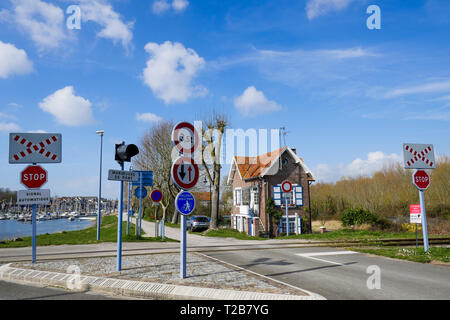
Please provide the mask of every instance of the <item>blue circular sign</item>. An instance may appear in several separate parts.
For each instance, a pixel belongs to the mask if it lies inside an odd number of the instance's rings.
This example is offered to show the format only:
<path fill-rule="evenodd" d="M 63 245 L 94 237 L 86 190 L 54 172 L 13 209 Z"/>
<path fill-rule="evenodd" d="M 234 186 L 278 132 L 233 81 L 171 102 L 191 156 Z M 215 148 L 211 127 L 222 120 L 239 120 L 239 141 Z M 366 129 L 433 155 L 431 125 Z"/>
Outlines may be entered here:
<path fill-rule="evenodd" d="M 150 196 L 153 202 L 157 202 L 156 203 L 161 201 L 163 196 L 161 191 L 159 190 L 153 190 Z"/>
<path fill-rule="evenodd" d="M 139 199 L 143 199 L 147 196 L 148 192 L 147 194 L 147 189 L 144 187 L 137 187 L 134 192 L 135 197 Z"/>
<path fill-rule="evenodd" d="M 188 215 L 192 213 L 194 211 L 195 207 L 195 199 L 193 195 L 190 192 L 186 191 L 181 191 L 177 196 L 175 200 L 176 209 L 182 214 L 184 215 Z"/>

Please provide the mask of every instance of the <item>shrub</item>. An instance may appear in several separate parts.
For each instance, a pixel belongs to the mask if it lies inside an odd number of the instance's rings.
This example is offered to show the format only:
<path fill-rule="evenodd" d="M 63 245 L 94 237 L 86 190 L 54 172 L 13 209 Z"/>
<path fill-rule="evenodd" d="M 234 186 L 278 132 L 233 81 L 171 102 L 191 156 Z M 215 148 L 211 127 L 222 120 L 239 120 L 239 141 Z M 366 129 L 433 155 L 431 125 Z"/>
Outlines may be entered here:
<path fill-rule="evenodd" d="M 365 210 L 361 208 L 357 208 L 355 209 L 348 209 L 344 210 L 344 212 L 341 217 L 342 224 L 345 228 L 345 226 L 352 226 L 356 225 L 369 224 L 374 227 L 377 227 L 382 229 L 386 229 L 391 226 L 391 222 L 385 219 L 383 219 L 368 210 Z"/>

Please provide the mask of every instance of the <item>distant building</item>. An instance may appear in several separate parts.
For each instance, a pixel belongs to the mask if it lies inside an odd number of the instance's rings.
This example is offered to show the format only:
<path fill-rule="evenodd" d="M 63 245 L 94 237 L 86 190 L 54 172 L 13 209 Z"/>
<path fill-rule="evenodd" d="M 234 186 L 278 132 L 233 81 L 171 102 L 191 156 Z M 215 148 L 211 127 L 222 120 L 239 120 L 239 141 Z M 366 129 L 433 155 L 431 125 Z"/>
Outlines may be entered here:
<path fill-rule="evenodd" d="M 281 189 L 281 183 L 285 180 L 289 180 L 293 185 L 293 191 L 288 195 L 289 211 L 289 228 L 290 234 L 301 232 L 301 217 L 310 216 L 310 212 L 306 212 L 304 208 L 310 208 L 310 183 L 315 180 L 312 173 L 301 157 L 297 157 L 296 150 L 288 147 L 284 147 L 277 150 L 255 157 L 249 157 L 235 156 L 231 165 L 227 183 L 232 184 L 233 194 L 233 211 L 231 217 L 231 224 L 232 228 L 243 231 L 252 236 L 269 233 L 269 217 L 266 213 L 266 200 L 272 197 L 278 210 L 282 212 L 283 216 L 280 220 L 278 225 L 272 224 L 274 233 L 279 234 L 286 231 L 285 216 L 285 196 Z M 302 228 L 310 230 L 310 222 L 308 228 Z"/>

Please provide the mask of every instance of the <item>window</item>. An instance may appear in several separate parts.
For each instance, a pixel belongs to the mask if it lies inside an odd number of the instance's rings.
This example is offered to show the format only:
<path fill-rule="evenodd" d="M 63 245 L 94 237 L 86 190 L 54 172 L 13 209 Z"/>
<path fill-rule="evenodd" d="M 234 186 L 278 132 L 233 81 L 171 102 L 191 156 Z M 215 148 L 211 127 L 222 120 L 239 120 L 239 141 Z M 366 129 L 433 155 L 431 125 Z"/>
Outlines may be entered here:
<path fill-rule="evenodd" d="M 235 206 L 239 206 L 242 205 L 242 189 L 240 188 L 236 188 L 234 191 L 234 204 Z"/>

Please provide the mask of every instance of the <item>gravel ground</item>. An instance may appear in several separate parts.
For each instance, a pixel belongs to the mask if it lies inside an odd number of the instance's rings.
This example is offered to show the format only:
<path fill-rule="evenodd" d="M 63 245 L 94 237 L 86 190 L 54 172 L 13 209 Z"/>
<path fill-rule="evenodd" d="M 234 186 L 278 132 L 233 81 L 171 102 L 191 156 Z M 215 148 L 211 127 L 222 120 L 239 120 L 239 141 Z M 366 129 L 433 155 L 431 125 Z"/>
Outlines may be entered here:
<path fill-rule="evenodd" d="M 179 285 L 259 292 L 302 295 L 306 293 L 284 285 L 252 274 L 212 260 L 206 257 L 193 253 L 187 255 L 187 267 L 185 280 L 180 278 L 180 254 L 162 254 L 131 256 L 122 256 L 122 272 L 116 271 L 116 257 L 82 258 L 40 262 L 34 265 L 30 263 L 17 263 L 10 265 L 14 267 L 66 273 L 69 266 L 78 266 L 82 275 L 86 275 L 161 283 Z"/>

